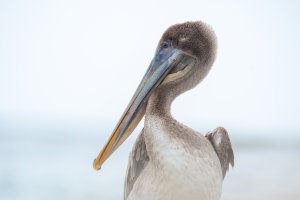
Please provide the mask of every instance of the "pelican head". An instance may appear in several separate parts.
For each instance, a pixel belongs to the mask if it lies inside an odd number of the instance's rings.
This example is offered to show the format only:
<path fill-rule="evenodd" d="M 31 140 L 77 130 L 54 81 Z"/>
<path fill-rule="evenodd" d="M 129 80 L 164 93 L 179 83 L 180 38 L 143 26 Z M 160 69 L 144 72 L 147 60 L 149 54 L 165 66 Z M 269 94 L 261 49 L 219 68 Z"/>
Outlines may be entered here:
<path fill-rule="evenodd" d="M 180 94 L 194 87 L 206 76 L 210 69 L 215 58 L 216 46 L 216 38 L 214 33 L 210 26 L 202 22 L 198 21 L 196 22 L 189 22 L 173 25 L 166 30 L 159 42 L 153 58 L 144 76 L 121 118 L 117 124 L 113 132 L 108 141 L 94 161 L 93 165 L 95 169 L 100 169 L 103 163 L 127 138 L 132 132 L 141 120 L 145 113 L 149 97 L 153 95 L 161 95 L 168 96 L 169 104 Z"/>

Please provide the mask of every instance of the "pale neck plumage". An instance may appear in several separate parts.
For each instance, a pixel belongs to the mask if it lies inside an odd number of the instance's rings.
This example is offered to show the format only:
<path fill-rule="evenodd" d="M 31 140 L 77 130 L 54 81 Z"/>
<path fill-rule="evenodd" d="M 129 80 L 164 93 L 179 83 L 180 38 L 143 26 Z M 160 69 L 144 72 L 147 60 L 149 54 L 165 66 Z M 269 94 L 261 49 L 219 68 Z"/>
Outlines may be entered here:
<path fill-rule="evenodd" d="M 147 101 L 147 106 L 145 115 L 153 115 L 161 117 L 167 117 L 167 118 L 171 117 L 171 105 L 174 99 L 175 98 L 167 92 L 162 88 L 157 88 L 149 98 L 148 103 Z"/>

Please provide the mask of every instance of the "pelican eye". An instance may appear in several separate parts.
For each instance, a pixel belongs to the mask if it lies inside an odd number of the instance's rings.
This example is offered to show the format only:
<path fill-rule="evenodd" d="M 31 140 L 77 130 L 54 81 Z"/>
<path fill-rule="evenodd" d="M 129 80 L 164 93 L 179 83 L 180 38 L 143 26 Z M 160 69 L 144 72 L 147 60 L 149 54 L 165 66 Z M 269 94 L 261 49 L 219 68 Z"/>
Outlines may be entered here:
<path fill-rule="evenodd" d="M 164 50 L 165 49 L 169 47 L 170 46 L 170 42 L 168 41 L 164 41 L 161 46 Z"/>

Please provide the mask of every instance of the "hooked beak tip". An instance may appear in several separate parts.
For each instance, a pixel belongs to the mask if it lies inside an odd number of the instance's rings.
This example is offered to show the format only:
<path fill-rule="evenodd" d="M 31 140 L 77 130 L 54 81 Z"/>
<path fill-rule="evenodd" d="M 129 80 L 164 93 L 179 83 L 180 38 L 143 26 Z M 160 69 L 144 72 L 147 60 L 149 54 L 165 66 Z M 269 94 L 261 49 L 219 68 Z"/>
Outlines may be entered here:
<path fill-rule="evenodd" d="M 93 168 L 97 171 L 101 169 L 101 166 L 98 166 L 96 160 L 97 159 L 94 159 L 93 164 Z"/>

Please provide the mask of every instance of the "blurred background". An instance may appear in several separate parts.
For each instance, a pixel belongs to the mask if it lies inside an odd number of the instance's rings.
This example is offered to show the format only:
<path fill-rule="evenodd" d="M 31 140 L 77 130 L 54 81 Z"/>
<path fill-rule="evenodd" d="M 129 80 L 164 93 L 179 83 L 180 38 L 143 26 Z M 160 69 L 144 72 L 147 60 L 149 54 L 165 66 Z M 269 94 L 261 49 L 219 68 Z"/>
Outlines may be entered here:
<path fill-rule="evenodd" d="M 196 88 L 179 97 L 173 104 L 172 111 L 175 118 L 198 131 L 204 133 L 218 126 L 224 126 L 229 132 L 235 153 L 235 167 L 228 174 L 224 182 L 222 200 L 300 199 L 300 104 L 300 63 L 299 59 L 300 45 L 300 5 L 299 1 L 193 1 L 189 0 L 181 1 L 89 1 L 64 0 L 40 1 L 12 1 L 0 1 L 0 199 L 6 200 L 59 199 L 104 199 L 115 200 L 122 199 L 123 185 L 129 152 L 143 124 L 141 123 L 130 138 L 105 164 L 100 172 L 93 171 L 92 162 L 106 141 L 130 99 L 150 62 L 161 34 L 172 24 L 192 20 L 202 20 L 212 25 L 218 38 L 218 55 L 212 70 L 206 79 Z"/>

